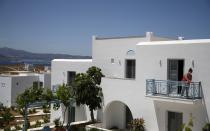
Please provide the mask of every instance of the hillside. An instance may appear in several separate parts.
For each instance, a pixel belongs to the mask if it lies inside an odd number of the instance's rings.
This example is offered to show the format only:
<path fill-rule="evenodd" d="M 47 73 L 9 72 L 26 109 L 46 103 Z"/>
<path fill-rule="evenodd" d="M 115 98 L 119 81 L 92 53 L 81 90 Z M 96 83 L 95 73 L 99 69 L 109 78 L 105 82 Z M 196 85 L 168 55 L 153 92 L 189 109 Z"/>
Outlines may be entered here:
<path fill-rule="evenodd" d="M 6 47 L 2 47 L 4 48 L 0 48 L 0 64 L 1 62 L 16 61 L 22 62 L 31 61 L 37 61 L 42 62 L 42 61 L 46 63 L 50 63 L 51 60 L 56 59 L 89 59 L 92 57 L 88 56 L 73 55 L 61 54 L 56 54 L 40 53 L 33 53 L 22 50 L 18 50 Z"/>

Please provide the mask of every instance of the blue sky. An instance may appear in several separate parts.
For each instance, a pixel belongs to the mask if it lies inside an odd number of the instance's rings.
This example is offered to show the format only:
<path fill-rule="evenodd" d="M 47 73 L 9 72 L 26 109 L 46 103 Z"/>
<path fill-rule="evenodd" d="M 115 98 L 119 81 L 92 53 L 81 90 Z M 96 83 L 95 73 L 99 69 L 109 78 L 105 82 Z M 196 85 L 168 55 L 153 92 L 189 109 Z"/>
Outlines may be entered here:
<path fill-rule="evenodd" d="M 178 36 L 183 36 L 187 39 L 191 39 L 210 38 L 210 0 L 0 0 L 0 47 L 5 46 L 18 49 L 22 49 L 33 52 L 48 53 L 62 53 L 78 55 L 91 55 L 91 46 L 92 35 L 107 37 L 112 36 L 122 36 L 145 35 L 145 31 L 152 31 L 157 35 L 175 38 Z"/>

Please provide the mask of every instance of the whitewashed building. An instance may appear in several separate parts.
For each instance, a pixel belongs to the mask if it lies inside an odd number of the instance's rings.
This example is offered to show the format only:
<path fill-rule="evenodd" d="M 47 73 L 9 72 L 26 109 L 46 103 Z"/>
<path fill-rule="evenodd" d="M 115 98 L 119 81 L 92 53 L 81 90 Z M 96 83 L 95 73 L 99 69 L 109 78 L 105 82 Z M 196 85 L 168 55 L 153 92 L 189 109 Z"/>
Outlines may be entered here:
<path fill-rule="evenodd" d="M 147 131 L 176 131 L 181 127 L 182 123 L 188 123 L 191 113 L 192 115 L 194 124 L 193 131 L 200 131 L 205 124 L 205 123 L 209 122 L 210 110 L 210 57 L 210 39 L 184 40 L 180 38 L 176 40 L 154 36 L 153 32 L 147 32 L 145 37 L 123 37 L 103 38 L 93 37 L 92 46 L 92 59 L 86 60 L 77 60 L 57 59 L 52 61 L 52 89 L 63 83 L 67 83 L 71 81 L 76 73 L 84 72 L 91 66 L 96 66 L 102 69 L 102 71 L 105 76 L 102 80 L 101 85 L 104 95 L 103 102 L 103 108 L 95 113 L 97 119 L 102 122 L 104 128 L 108 128 L 117 127 L 121 129 L 126 128 L 129 121 L 134 118 L 144 118 Z M 75 112 L 67 115 L 65 119 L 75 117 L 70 121 L 90 120 L 88 107 L 83 106 L 81 107 L 76 107 Z M 184 73 L 187 73 L 189 68 L 193 68 L 193 82 L 189 85 L 180 82 Z M 52 111 L 51 121 L 59 117 L 63 119 L 61 109 L 57 111 Z M 186 88 L 188 88 L 188 95 L 186 92 Z"/>
<path fill-rule="evenodd" d="M 5 74 L 1 74 L 0 77 L 0 102 L 3 103 L 4 106 L 8 106 L 8 107 L 16 105 L 16 98 L 18 94 L 22 93 L 26 89 L 36 85 L 41 86 L 45 88 L 50 88 L 51 86 L 51 74 L 49 73 L 35 73 L 24 71 L 15 71 Z"/>

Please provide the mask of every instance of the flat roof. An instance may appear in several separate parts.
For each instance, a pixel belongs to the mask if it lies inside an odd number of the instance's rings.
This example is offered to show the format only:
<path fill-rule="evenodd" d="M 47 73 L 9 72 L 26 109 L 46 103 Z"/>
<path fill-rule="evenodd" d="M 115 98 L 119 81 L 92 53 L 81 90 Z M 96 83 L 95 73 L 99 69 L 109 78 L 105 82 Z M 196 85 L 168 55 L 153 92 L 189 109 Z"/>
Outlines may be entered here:
<path fill-rule="evenodd" d="M 133 38 L 147 38 L 144 36 L 123 36 L 109 37 L 99 37 L 95 36 L 95 40 L 100 40 L 113 39 L 120 39 Z"/>
<path fill-rule="evenodd" d="M 60 62 L 92 62 L 92 59 L 55 59 L 51 61 L 55 62 L 53 61 Z"/>
<path fill-rule="evenodd" d="M 210 39 L 193 39 L 191 40 L 178 40 L 164 41 L 158 41 L 144 42 L 140 42 L 136 45 L 162 45 L 177 44 L 189 44 L 204 43 L 210 43 Z"/>

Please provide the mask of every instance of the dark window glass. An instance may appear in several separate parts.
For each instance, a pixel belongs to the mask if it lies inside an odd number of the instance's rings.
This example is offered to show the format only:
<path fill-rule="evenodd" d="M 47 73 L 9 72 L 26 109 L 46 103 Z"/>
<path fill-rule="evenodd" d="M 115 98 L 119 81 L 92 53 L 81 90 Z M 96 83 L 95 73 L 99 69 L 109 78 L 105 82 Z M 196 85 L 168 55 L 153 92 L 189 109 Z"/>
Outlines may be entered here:
<path fill-rule="evenodd" d="M 43 87 L 43 82 L 35 81 L 33 83 L 33 87 Z"/>
<path fill-rule="evenodd" d="M 67 79 L 67 84 L 70 85 L 73 81 L 75 79 L 76 73 L 75 71 L 68 71 L 67 74 L 68 74 Z"/>
<path fill-rule="evenodd" d="M 33 87 L 38 87 L 38 81 L 34 81 L 33 83 Z"/>
<path fill-rule="evenodd" d="M 126 60 L 126 78 L 135 78 L 135 68 L 136 64 L 135 60 Z"/>

